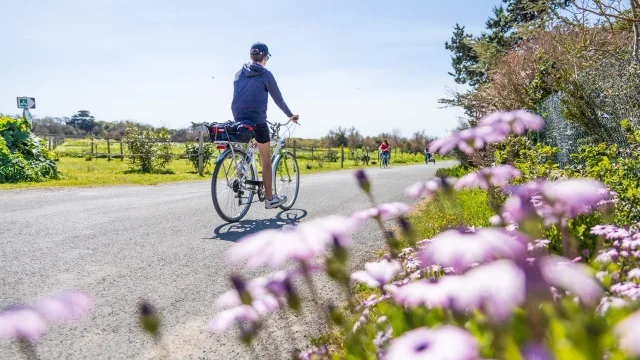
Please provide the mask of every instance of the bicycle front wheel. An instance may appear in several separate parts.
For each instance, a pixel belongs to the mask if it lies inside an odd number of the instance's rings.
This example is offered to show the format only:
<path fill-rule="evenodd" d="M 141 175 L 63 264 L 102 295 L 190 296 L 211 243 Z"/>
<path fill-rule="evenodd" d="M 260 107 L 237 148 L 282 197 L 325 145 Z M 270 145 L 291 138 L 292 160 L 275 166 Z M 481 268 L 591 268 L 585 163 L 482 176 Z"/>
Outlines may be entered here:
<path fill-rule="evenodd" d="M 280 206 L 281 209 L 288 210 L 293 206 L 297 198 L 299 190 L 300 176 L 297 160 L 291 152 L 286 152 L 279 156 L 274 165 L 275 170 L 275 174 L 273 183 L 276 195 L 285 195 L 287 198 L 287 202 Z"/>
<path fill-rule="evenodd" d="M 213 203 L 216 211 L 221 218 L 228 222 L 236 222 L 242 219 L 248 211 L 253 200 L 254 192 L 247 189 L 244 180 L 237 170 L 238 165 L 245 157 L 245 152 L 237 149 L 232 152 L 228 152 L 223 159 L 216 163 L 212 176 L 211 191 Z M 251 164 L 248 176 L 248 180 L 256 180 L 256 172 Z"/>

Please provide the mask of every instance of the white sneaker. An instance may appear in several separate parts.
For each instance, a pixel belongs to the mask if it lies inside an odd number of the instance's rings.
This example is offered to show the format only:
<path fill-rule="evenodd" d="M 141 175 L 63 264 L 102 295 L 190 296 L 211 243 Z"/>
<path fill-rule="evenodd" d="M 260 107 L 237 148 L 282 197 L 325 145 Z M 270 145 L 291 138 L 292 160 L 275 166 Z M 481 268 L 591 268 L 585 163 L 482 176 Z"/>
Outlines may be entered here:
<path fill-rule="evenodd" d="M 271 209 L 279 207 L 287 201 L 287 197 L 283 195 L 281 196 L 273 196 L 272 200 L 265 200 L 265 208 L 267 209 Z"/>

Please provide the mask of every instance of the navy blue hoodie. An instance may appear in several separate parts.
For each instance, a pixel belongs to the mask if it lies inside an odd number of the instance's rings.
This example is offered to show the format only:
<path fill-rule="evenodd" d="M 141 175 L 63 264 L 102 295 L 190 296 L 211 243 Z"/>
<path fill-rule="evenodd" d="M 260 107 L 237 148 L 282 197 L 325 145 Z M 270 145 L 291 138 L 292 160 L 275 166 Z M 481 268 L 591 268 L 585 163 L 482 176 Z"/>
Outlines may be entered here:
<path fill-rule="evenodd" d="M 294 116 L 284 101 L 273 74 L 268 70 L 259 64 L 256 63 L 244 64 L 242 69 L 236 74 L 234 82 L 234 94 L 231 107 L 233 115 L 235 121 L 249 120 L 257 124 L 266 123 L 267 117 L 268 94 L 270 94 L 277 106 L 289 117 Z"/>

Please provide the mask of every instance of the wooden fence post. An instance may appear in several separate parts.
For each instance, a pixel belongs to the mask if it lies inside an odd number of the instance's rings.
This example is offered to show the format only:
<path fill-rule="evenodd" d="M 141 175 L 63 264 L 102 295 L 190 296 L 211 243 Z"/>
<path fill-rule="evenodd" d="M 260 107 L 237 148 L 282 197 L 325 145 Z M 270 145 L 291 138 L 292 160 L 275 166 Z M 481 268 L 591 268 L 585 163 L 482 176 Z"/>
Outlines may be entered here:
<path fill-rule="evenodd" d="M 199 136 L 199 140 L 198 161 L 198 172 L 201 177 L 203 174 L 203 162 L 204 158 L 203 145 L 203 136 L 204 132 L 200 129 Z"/>
<path fill-rule="evenodd" d="M 111 161 L 111 157 L 110 144 L 110 139 L 107 139 L 107 149 L 108 157 L 108 161 Z"/>
<path fill-rule="evenodd" d="M 124 158 L 123 151 L 123 146 L 122 139 L 119 140 L 120 152 L 120 156 L 122 162 Z"/>
<path fill-rule="evenodd" d="M 94 156 L 94 140 L 95 139 L 91 138 L 91 155 L 90 155 L 92 159 Z"/>
<path fill-rule="evenodd" d="M 341 148 L 341 168 L 345 167 L 344 166 L 344 145 L 342 145 Z"/>
<path fill-rule="evenodd" d="M 296 141 L 294 138 L 293 143 L 293 154 L 295 158 L 296 156 Z"/>
<path fill-rule="evenodd" d="M 311 159 L 313 162 L 314 158 L 314 148 L 312 144 L 311 149 Z"/>

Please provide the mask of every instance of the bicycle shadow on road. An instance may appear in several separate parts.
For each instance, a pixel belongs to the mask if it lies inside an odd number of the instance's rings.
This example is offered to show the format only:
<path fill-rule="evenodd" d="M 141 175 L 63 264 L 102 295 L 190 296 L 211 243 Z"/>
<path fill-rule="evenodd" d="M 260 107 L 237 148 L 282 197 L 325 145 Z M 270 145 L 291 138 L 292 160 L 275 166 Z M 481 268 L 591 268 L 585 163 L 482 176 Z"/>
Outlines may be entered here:
<path fill-rule="evenodd" d="M 218 226 L 214 231 L 214 236 L 209 239 L 214 240 L 222 240 L 234 242 L 247 235 L 268 229 L 277 229 L 281 228 L 285 225 L 294 225 L 307 216 L 308 212 L 302 209 L 291 209 L 286 211 L 282 211 L 277 214 L 275 218 L 254 220 L 244 220 L 234 223 L 229 223 Z"/>

